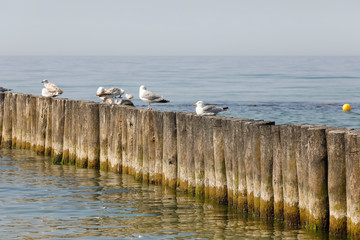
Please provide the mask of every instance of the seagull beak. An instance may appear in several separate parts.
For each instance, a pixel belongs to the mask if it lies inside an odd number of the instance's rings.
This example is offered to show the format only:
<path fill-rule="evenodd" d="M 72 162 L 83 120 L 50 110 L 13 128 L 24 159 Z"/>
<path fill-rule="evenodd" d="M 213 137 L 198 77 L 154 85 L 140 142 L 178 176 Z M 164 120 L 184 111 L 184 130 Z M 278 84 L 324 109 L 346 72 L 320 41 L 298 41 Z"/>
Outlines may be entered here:
<path fill-rule="evenodd" d="M 197 106 L 197 104 L 193 104 L 193 106 Z"/>

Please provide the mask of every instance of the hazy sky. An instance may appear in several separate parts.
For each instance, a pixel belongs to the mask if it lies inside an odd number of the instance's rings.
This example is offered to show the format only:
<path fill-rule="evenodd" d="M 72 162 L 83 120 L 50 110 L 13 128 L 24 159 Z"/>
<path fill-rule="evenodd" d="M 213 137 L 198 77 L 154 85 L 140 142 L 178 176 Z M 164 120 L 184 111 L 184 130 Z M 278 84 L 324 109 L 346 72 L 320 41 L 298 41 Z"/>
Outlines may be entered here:
<path fill-rule="evenodd" d="M 0 55 L 360 55 L 360 0 L 192 0 L 0 0 Z"/>

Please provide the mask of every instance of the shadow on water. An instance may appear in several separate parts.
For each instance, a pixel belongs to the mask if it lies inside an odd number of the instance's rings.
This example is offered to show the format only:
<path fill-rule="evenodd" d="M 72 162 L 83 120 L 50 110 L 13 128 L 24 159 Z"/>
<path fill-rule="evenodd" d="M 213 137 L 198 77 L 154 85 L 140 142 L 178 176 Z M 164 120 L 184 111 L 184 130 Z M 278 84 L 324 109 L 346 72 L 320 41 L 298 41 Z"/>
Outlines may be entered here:
<path fill-rule="evenodd" d="M 7 239 L 134 239 L 138 238 L 147 239 L 339 239 L 326 234 L 309 232 L 303 229 L 287 230 L 282 222 L 267 222 L 258 218 L 237 212 L 229 207 L 208 202 L 198 198 L 175 192 L 165 187 L 145 184 L 136 182 L 132 176 L 88 169 L 77 168 L 73 166 L 53 165 L 48 158 L 37 155 L 27 150 L 10 150 L 0 149 L 0 239 Z"/>

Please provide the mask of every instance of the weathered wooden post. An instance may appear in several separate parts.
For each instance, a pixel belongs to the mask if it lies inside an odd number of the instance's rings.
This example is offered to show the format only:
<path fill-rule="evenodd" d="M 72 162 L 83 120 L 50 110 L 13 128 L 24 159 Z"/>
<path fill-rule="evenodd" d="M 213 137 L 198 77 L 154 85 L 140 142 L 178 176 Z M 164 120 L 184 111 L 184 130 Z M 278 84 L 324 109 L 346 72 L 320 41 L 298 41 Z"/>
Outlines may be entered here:
<path fill-rule="evenodd" d="M 260 216 L 260 211 L 261 189 L 261 153 L 260 132 L 260 126 L 263 125 L 274 125 L 274 122 L 259 121 L 255 121 L 254 123 L 250 125 L 251 127 L 251 132 L 252 154 L 252 159 L 253 185 L 254 205 L 254 209 L 253 213 L 257 216 Z"/>
<path fill-rule="evenodd" d="M 346 172 L 345 149 L 345 130 L 333 130 L 328 132 L 326 139 L 327 143 L 328 161 L 328 186 L 330 219 L 329 226 L 330 233 L 343 235 L 346 234 L 347 228 L 347 221 L 346 190 Z"/>
<path fill-rule="evenodd" d="M 360 183 L 360 163 L 359 159 L 360 155 L 359 153 L 360 149 L 360 136 L 359 131 L 354 131 L 346 133 L 345 137 L 346 155 L 345 154 L 346 160 L 346 185 L 347 219 L 347 233 L 354 239 L 360 239 Z"/>
<path fill-rule="evenodd" d="M 154 125 L 155 155 L 155 164 L 154 173 L 155 177 L 154 178 L 155 184 L 161 184 L 163 176 L 163 166 L 162 168 L 163 160 L 163 133 L 164 125 L 163 127 L 164 119 L 163 112 L 157 111 L 153 111 Z"/>
<path fill-rule="evenodd" d="M 252 124 L 254 124 L 254 122 L 244 122 L 243 130 L 244 152 L 244 162 L 246 174 L 246 178 L 247 200 L 247 204 L 248 212 L 251 214 L 255 213 L 254 202 L 254 174 L 253 165 L 254 167 L 253 152 L 254 152 L 252 144 L 253 144 L 252 137 L 253 133 L 252 132 Z"/>
<path fill-rule="evenodd" d="M 284 158 L 282 153 L 283 149 L 282 148 L 283 144 L 281 143 L 280 130 L 281 126 L 277 125 L 272 128 L 273 143 L 272 148 L 273 146 L 273 169 L 272 173 L 273 175 L 272 179 L 273 183 L 274 199 L 274 216 L 276 220 L 283 220 L 284 218 L 284 207 L 283 184 L 282 162 Z"/>
<path fill-rule="evenodd" d="M 128 150 L 129 164 L 130 162 L 129 174 L 135 176 L 136 172 L 136 154 L 138 136 L 139 120 L 139 109 L 131 108 L 129 108 L 130 112 L 130 118 L 128 124 Z"/>
<path fill-rule="evenodd" d="M 46 127 L 47 129 L 47 114 L 49 110 L 49 105 L 50 99 L 43 97 L 37 97 L 37 102 L 36 100 L 37 108 L 37 121 L 36 142 L 36 150 L 37 154 L 44 155 L 45 151 Z"/>
<path fill-rule="evenodd" d="M 64 99 L 53 99 L 52 102 L 52 155 L 52 159 L 53 163 L 59 164 L 62 160 L 63 150 L 63 146 L 64 126 L 65 112 L 64 103 Z"/>
<path fill-rule="evenodd" d="M 113 172 L 119 172 L 119 170 L 121 163 L 121 130 L 122 132 L 121 125 L 121 119 L 119 110 L 121 107 L 117 105 L 111 105 L 110 109 L 109 122 L 109 126 L 108 126 L 111 133 L 108 134 L 109 138 L 108 139 L 109 144 L 108 145 L 108 170 L 110 170 Z"/>
<path fill-rule="evenodd" d="M 238 199 L 237 203 L 239 211 L 244 212 L 248 212 L 248 204 L 249 192 L 247 188 L 249 183 L 248 180 L 250 180 L 250 172 L 249 166 L 247 161 L 250 156 L 251 152 L 248 148 L 247 141 L 251 142 L 249 138 L 249 134 L 246 129 L 250 123 L 254 121 L 250 119 L 240 119 L 236 125 L 236 133 L 237 137 L 235 141 L 236 141 L 236 153 L 237 157 L 235 161 L 234 165 L 237 165 L 238 173 Z M 253 203 L 250 204 L 253 206 Z"/>
<path fill-rule="evenodd" d="M 204 134 L 204 167 L 205 177 L 204 181 L 205 189 L 205 198 L 216 199 L 216 182 L 214 156 L 213 130 L 213 128 L 212 117 L 201 117 L 203 118 Z"/>
<path fill-rule="evenodd" d="M 86 168 L 88 163 L 88 140 L 87 142 L 88 136 L 88 122 L 86 118 L 88 110 L 88 105 L 87 107 L 88 102 L 83 101 L 79 101 L 79 107 L 80 111 L 79 120 L 78 126 L 80 131 L 78 137 L 77 136 L 77 141 L 79 148 L 77 147 L 76 155 L 77 155 L 76 161 L 76 165 L 79 167 Z"/>
<path fill-rule="evenodd" d="M 299 206 L 298 185 L 296 163 L 296 155 L 295 151 L 296 147 L 295 145 L 300 137 L 297 131 L 295 134 L 293 125 L 284 125 L 280 127 L 280 131 L 281 143 L 283 151 L 283 155 L 282 168 L 284 188 L 283 190 L 284 198 L 284 218 L 287 225 L 289 228 L 298 227 L 300 219 L 299 214 Z"/>
<path fill-rule="evenodd" d="M 71 117 L 70 129 L 69 148 L 69 164 L 74 165 L 76 165 L 76 159 L 78 147 L 77 146 L 78 142 L 77 140 L 80 134 L 79 122 L 79 118 L 80 110 L 79 101 L 72 100 L 71 103 L 71 113 L 70 111 Z"/>
<path fill-rule="evenodd" d="M 155 138 L 154 119 L 154 112 L 152 109 L 150 112 L 149 110 L 148 131 L 148 149 L 149 155 L 148 153 L 149 171 L 149 182 L 153 184 L 155 183 L 155 165 L 156 153 Z"/>
<path fill-rule="evenodd" d="M 25 149 L 31 149 L 31 127 L 32 117 L 33 113 L 36 113 L 36 106 L 31 105 L 31 100 L 32 96 L 30 95 L 25 95 L 25 115 L 24 117 L 26 120 L 24 124 L 24 130 L 22 140 L 22 148 Z"/>
<path fill-rule="evenodd" d="M 187 175 L 186 156 L 187 147 L 186 142 L 187 138 L 186 119 L 186 113 L 181 112 L 177 112 L 176 114 L 177 144 L 177 162 L 178 166 L 177 171 L 177 186 L 179 186 L 179 190 L 183 192 L 187 191 L 188 187 Z"/>
<path fill-rule="evenodd" d="M 205 179 L 204 158 L 204 127 L 203 120 L 204 118 L 200 116 L 193 116 L 193 125 L 192 132 L 193 130 L 194 152 L 194 158 L 195 180 L 195 191 L 196 195 L 200 196 L 204 196 L 205 193 L 204 190 L 205 185 L 204 184 Z"/>
<path fill-rule="evenodd" d="M 141 181 L 146 173 L 144 173 L 144 158 L 147 158 L 148 151 L 147 147 L 149 146 L 145 143 L 144 145 L 145 124 L 146 124 L 147 113 L 146 109 L 139 109 L 138 119 L 139 123 L 139 125 L 138 123 L 139 128 L 137 131 L 137 141 L 135 161 L 135 178 L 137 181 Z"/>
<path fill-rule="evenodd" d="M 38 119 L 37 116 L 38 112 L 37 105 L 37 101 L 38 97 L 34 96 L 30 96 L 30 103 L 29 101 L 30 107 L 30 117 L 29 115 L 30 123 L 30 127 L 31 131 L 28 133 L 30 134 L 29 138 L 29 142 L 30 146 L 28 148 L 34 151 L 36 151 L 36 146 L 37 128 Z"/>
<path fill-rule="evenodd" d="M 142 139 L 142 143 L 143 147 L 142 148 L 143 152 L 143 156 L 142 169 L 143 169 L 142 176 L 143 182 L 148 183 L 149 181 L 150 176 L 149 171 L 149 149 L 150 151 L 149 144 L 149 138 L 150 132 L 149 134 L 150 129 L 149 124 L 149 119 L 150 111 L 148 110 L 144 110 L 143 114 L 142 121 L 141 125 L 139 126 L 139 130 L 141 126 L 142 131 L 143 129 Z"/>
<path fill-rule="evenodd" d="M 63 153 L 62 164 L 69 164 L 69 158 L 70 160 L 69 152 L 71 141 L 72 134 L 74 134 L 72 131 L 71 127 L 72 123 L 72 105 L 73 101 L 69 100 L 66 100 L 64 103 L 64 128 L 63 147 Z"/>
<path fill-rule="evenodd" d="M 46 125 L 46 129 L 45 146 L 45 150 L 44 155 L 47 156 L 51 156 L 52 150 L 52 141 L 53 133 L 52 131 L 53 129 L 52 124 L 53 126 L 52 119 L 53 119 L 52 116 L 53 112 L 52 105 L 53 98 L 48 98 L 48 107 Z"/>
<path fill-rule="evenodd" d="M 214 125 L 213 132 L 214 154 L 214 165 L 215 169 L 216 187 L 216 200 L 220 203 L 227 203 L 227 189 L 226 170 L 224 152 L 224 140 L 222 128 L 222 121 L 224 121 L 220 118 L 215 118 L 214 116 L 213 121 L 213 127 Z"/>
<path fill-rule="evenodd" d="M 176 188 L 177 174 L 177 140 L 176 117 L 176 112 L 163 112 L 164 116 L 163 149 L 163 174 L 162 183 L 169 186 L 169 187 L 174 189 Z"/>
<path fill-rule="evenodd" d="M 24 132 L 26 125 L 25 114 L 24 109 L 26 112 L 26 100 L 25 95 L 20 93 L 16 93 L 17 96 L 14 108 L 16 109 L 13 113 L 13 120 L 15 120 L 13 127 L 13 137 L 12 144 L 13 148 L 21 148 L 22 146 L 22 135 Z"/>
<path fill-rule="evenodd" d="M 122 136 L 121 140 L 122 144 L 122 170 L 121 172 L 126 174 L 129 173 L 129 169 L 128 150 L 128 142 L 127 144 L 128 138 L 128 130 L 127 132 L 128 121 L 129 115 L 128 114 L 129 108 L 125 107 L 123 107 L 121 108 L 122 120 L 123 118 L 122 125 Z"/>
<path fill-rule="evenodd" d="M 235 144 L 233 136 L 233 131 L 234 133 L 235 129 L 233 129 L 232 119 L 225 116 L 222 120 L 222 132 L 224 143 L 224 154 L 225 168 L 225 172 L 227 191 L 227 201 L 228 205 L 233 206 L 234 206 L 235 198 L 235 194 L 234 196 L 235 191 L 234 189 L 235 185 L 234 182 L 236 181 L 234 177 L 235 177 L 235 169 L 237 170 L 233 165 L 234 160 L 232 160 L 236 157 L 235 152 Z"/>
<path fill-rule="evenodd" d="M 272 143 L 273 139 L 272 132 L 273 125 L 260 125 L 259 131 L 260 133 L 260 149 L 261 155 L 260 159 L 261 171 L 261 188 L 260 211 L 260 215 L 262 218 L 271 219 L 274 217 L 274 193 L 272 184 L 273 160 L 273 147 Z"/>
<path fill-rule="evenodd" d="M 99 104 L 99 127 L 100 147 L 100 169 L 103 170 L 107 170 L 108 166 L 108 159 L 109 141 L 108 136 L 109 138 L 109 126 L 110 108 L 111 106 L 107 104 Z"/>
<path fill-rule="evenodd" d="M 100 164 L 100 141 L 99 122 L 100 124 L 99 115 L 99 104 L 97 103 L 88 103 L 87 105 L 88 109 L 87 114 L 87 120 L 88 132 L 87 136 L 88 148 L 88 168 L 99 168 Z"/>
<path fill-rule="evenodd" d="M 310 137 L 308 140 L 309 148 L 308 176 L 309 188 L 308 198 L 309 224 L 310 228 L 317 229 L 328 229 L 329 211 L 328 199 L 327 178 L 327 157 L 326 134 L 326 128 L 316 127 L 318 128 L 310 128 L 308 129 Z"/>
<path fill-rule="evenodd" d="M 0 93 L 0 145 L 1 147 L 2 137 L 3 128 L 4 120 L 3 122 L 4 116 L 4 107 L 5 95 L 7 94 L 3 93 Z"/>
<path fill-rule="evenodd" d="M 195 172 L 194 151 L 194 133 L 193 129 L 194 119 L 194 115 L 192 114 L 186 114 L 185 120 L 186 120 L 186 149 L 186 159 L 187 177 L 188 187 L 187 192 L 191 194 L 195 194 L 196 185 L 195 178 Z"/>

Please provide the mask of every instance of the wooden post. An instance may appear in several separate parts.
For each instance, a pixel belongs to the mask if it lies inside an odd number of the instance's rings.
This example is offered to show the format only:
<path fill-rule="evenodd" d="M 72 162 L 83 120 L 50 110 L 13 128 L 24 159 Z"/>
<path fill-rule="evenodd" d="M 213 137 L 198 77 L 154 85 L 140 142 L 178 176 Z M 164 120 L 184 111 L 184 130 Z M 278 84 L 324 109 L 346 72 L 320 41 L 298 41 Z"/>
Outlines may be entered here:
<path fill-rule="evenodd" d="M 194 195 L 195 193 L 196 186 L 195 177 L 195 172 L 194 151 L 194 121 L 194 115 L 192 114 L 186 114 L 185 120 L 186 120 L 186 150 L 186 164 L 187 172 L 186 170 L 187 176 L 188 187 L 187 192 L 190 194 Z"/>
<path fill-rule="evenodd" d="M 3 109 L 3 114 L 4 112 L 3 119 L 2 138 L 1 143 L 2 147 L 7 148 L 11 148 L 12 146 L 12 108 L 13 94 L 11 93 L 6 93 L 4 98 Z"/>
<path fill-rule="evenodd" d="M 283 151 L 282 146 L 285 145 L 281 143 L 280 130 L 281 126 L 277 125 L 279 126 L 273 126 L 272 130 L 273 142 L 273 170 L 272 174 L 273 174 L 272 180 L 273 180 L 274 202 L 274 216 L 276 220 L 283 220 L 284 218 L 284 209 L 283 182 L 282 163 L 284 159 L 282 152 Z"/>
<path fill-rule="evenodd" d="M 100 169 L 103 170 L 107 170 L 108 166 L 108 157 L 109 141 L 108 136 L 109 138 L 109 126 L 110 108 L 111 106 L 107 104 L 100 104 L 99 107 L 99 127 L 100 147 Z"/>
<path fill-rule="evenodd" d="M 253 166 L 252 161 L 253 163 L 252 142 L 252 136 L 251 132 L 252 132 L 251 126 L 252 122 L 245 122 L 243 126 L 243 131 L 244 153 L 244 164 L 246 175 L 246 179 L 247 201 L 247 207 L 248 213 L 253 214 L 254 212 L 254 195 L 253 170 Z"/>
<path fill-rule="evenodd" d="M 4 116 L 4 107 L 5 95 L 7 94 L 3 93 L 0 93 L 0 145 L 1 147 L 2 137 L 3 128 L 4 120 L 3 122 Z"/>
<path fill-rule="evenodd" d="M 260 211 L 261 189 L 261 154 L 260 133 L 260 126 L 263 125 L 274 125 L 274 122 L 258 121 L 257 121 L 250 125 L 251 127 L 251 132 L 252 154 L 252 161 L 253 185 L 254 205 L 254 209 L 253 213 L 257 216 L 260 216 Z"/>
<path fill-rule="evenodd" d="M 44 151 L 45 156 L 51 156 L 52 150 L 52 139 L 53 135 L 52 130 L 53 130 L 52 125 L 52 117 L 53 111 L 52 104 L 53 98 L 47 98 L 48 107 L 46 124 L 46 128 L 45 147 L 45 153 Z"/>
<path fill-rule="evenodd" d="M 110 110 L 109 120 L 108 122 L 109 126 L 108 137 L 108 170 L 109 170 L 113 172 L 119 172 L 119 168 L 121 164 L 121 155 L 120 157 L 121 152 L 119 148 L 119 144 L 121 147 L 121 122 L 119 110 L 120 106 L 116 105 L 111 105 Z"/>
<path fill-rule="evenodd" d="M 100 148 L 99 115 L 99 104 L 95 103 L 88 103 L 87 119 L 88 135 L 87 133 L 88 151 L 88 168 L 94 168 L 98 169 L 100 165 Z"/>
<path fill-rule="evenodd" d="M 194 155 L 195 183 L 195 191 L 196 195 L 203 197 L 205 193 L 204 188 L 205 187 L 204 183 L 205 179 L 204 158 L 204 134 L 205 136 L 204 130 L 203 117 L 199 116 L 193 116 L 193 125 L 192 132 L 193 130 L 194 151 Z"/>
<path fill-rule="evenodd" d="M 78 167 L 87 168 L 88 166 L 88 140 L 87 142 L 88 136 L 88 122 L 86 118 L 88 114 L 88 102 L 83 101 L 79 101 L 79 107 L 80 111 L 78 127 L 79 127 L 80 133 L 78 136 L 78 144 L 79 148 L 77 148 L 77 153 L 76 164 Z"/>
<path fill-rule="evenodd" d="M 70 152 L 69 151 L 71 143 L 71 138 L 74 133 L 73 131 L 72 133 L 72 104 L 74 102 L 70 100 L 66 100 L 64 103 L 64 128 L 63 147 L 63 153 L 62 164 L 70 164 L 70 160 L 69 162 L 70 156 Z"/>
<path fill-rule="evenodd" d="M 74 165 L 76 165 L 76 158 L 78 149 L 77 144 L 78 144 L 78 140 L 77 140 L 80 134 L 79 121 L 79 116 L 80 110 L 79 101 L 71 101 L 71 112 L 70 114 L 72 115 L 71 120 L 70 129 L 71 135 L 69 139 L 69 164 Z"/>
<path fill-rule="evenodd" d="M 149 138 L 150 132 L 149 134 L 150 129 L 149 124 L 149 119 L 150 111 L 148 110 L 144 110 L 142 120 L 142 124 L 141 122 L 143 132 L 142 136 L 143 152 L 143 157 L 142 170 L 143 168 L 142 176 L 143 182 L 148 183 L 150 175 L 149 174 Z M 140 130 L 140 125 L 139 128 Z"/>
<path fill-rule="evenodd" d="M 177 186 L 179 186 L 179 190 L 183 192 L 187 191 L 188 187 L 187 171 L 186 162 L 186 155 L 187 147 L 186 142 L 187 138 L 186 125 L 186 113 L 181 112 L 177 112 L 176 114 L 176 118 L 177 140 L 177 161 L 178 165 L 177 172 Z"/>
<path fill-rule="evenodd" d="M 63 146 L 64 126 L 65 112 L 64 103 L 64 99 L 53 99 L 52 102 L 52 155 L 52 159 L 53 163 L 60 164 L 62 160 L 63 150 Z"/>
<path fill-rule="evenodd" d="M 347 233 L 354 239 L 360 239 L 360 187 L 360 163 L 359 159 L 360 145 L 360 141 L 359 137 L 360 135 L 358 131 L 353 131 L 345 134 L 346 157 L 346 185 L 347 219 Z"/>
<path fill-rule="evenodd" d="M 43 97 L 38 97 L 36 102 L 37 106 L 37 121 L 36 142 L 36 150 L 37 154 L 44 155 L 45 153 L 45 143 L 46 135 L 47 121 L 47 117 L 49 109 L 49 105 L 50 99 Z"/>
<path fill-rule="evenodd" d="M 153 111 L 154 125 L 155 148 L 155 167 L 154 171 L 155 177 L 154 182 L 155 180 L 155 184 L 160 184 L 162 183 L 163 173 L 163 166 L 162 168 L 163 160 L 163 131 L 164 125 L 163 127 L 164 119 L 163 112 L 157 111 Z"/>
<path fill-rule="evenodd" d="M 146 109 L 139 109 L 139 115 L 138 113 L 139 119 L 139 125 L 138 123 L 139 128 L 137 132 L 137 139 L 138 137 L 136 150 L 135 165 L 135 171 L 136 171 L 135 175 L 135 179 L 138 181 L 144 180 L 143 179 L 145 173 L 142 171 L 144 171 L 143 167 L 144 163 L 144 158 L 147 158 L 148 152 L 148 148 L 147 150 L 148 145 L 145 143 L 144 145 L 144 136 L 146 127 L 145 127 L 147 115 L 147 113 Z"/>
<path fill-rule="evenodd" d="M 309 147 L 308 177 L 309 187 L 308 199 L 309 223 L 310 228 L 315 229 L 328 229 L 329 211 L 328 199 L 327 178 L 327 159 L 326 136 L 326 132 L 325 128 L 319 128 L 310 128 L 308 129 L 310 136 L 308 141 Z"/>
<path fill-rule="evenodd" d="M 156 176 L 155 171 L 155 167 L 156 161 L 155 163 L 156 155 L 155 137 L 154 118 L 154 111 L 152 110 L 147 114 L 149 114 L 148 127 L 148 133 L 149 131 L 148 138 L 148 149 L 149 155 L 148 153 L 149 171 L 149 182 L 153 184 L 155 183 Z"/>
<path fill-rule="evenodd" d="M 122 125 L 122 136 L 121 140 L 122 144 L 122 173 L 128 174 L 129 173 L 129 169 L 128 150 L 128 142 L 127 144 L 128 139 L 128 135 L 127 128 L 129 115 L 128 114 L 129 108 L 125 107 L 123 107 L 121 108 L 122 120 L 123 118 Z"/>
<path fill-rule="evenodd" d="M 328 161 L 328 186 L 330 219 L 329 226 L 330 233 L 335 234 L 345 235 L 347 230 L 347 221 L 346 190 L 346 172 L 345 149 L 345 130 L 333 130 L 328 132 L 326 139 L 327 143 Z"/>
<path fill-rule="evenodd" d="M 168 185 L 169 187 L 174 189 L 176 188 L 177 174 L 177 141 L 176 118 L 176 112 L 164 112 L 164 133 L 163 138 L 164 136 L 163 145 L 163 173 L 164 171 L 162 182 L 164 185 Z"/>
<path fill-rule="evenodd" d="M 220 203 L 227 203 L 227 189 L 226 170 L 224 152 L 224 140 L 222 128 L 222 119 L 220 118 L 213 118 L 213 127 L 214 125 L 213 132 L 214 154 L 214 165 L 215 169 L 216 187 L 216 200 Z"/>
<path fill-rule="evenodd" d="M 235 152 L 235 142 L 233 137 L 233 133 L 235 130 L 232 123 L 234 121 L 230 118 L 226 118 L 224 117 L 222 121 L 222 131 L 224 142 L 224 155 L 226 180 L 227 192 L 227 201 L 229 206 L 235 206 L 235 191 L 235 186 L 234 182 L 236 181 L 235 176 L 235 169 L 237 170 L 233 165 L 234 160 L 232 160 L 236 157 Z"/>
<path fill-rule="evenodd" d="M 203 118 L 204 134 L 204 167 L 205 177 L 204 181 L 205 189 L 205 198 L 214 199 L 216 199 L 216 179 L 215 175 L 214 156 L 213 130 L 213 128 L 212 117 L 201 117 Z"/>
<path fill-rule="evenodd" d="M 260 148 L 261 156 L 260 160 L 261 170 L 261 189 L 260 212 L 260 217 L 268 219 L 273 219 L 274 215 L 274 193 L 272 184 L 273 158 L 273 147 L 272 143 L 273 139 L 272 132 L 272 125 L 260 125 Z"/>
<path fill-rule="evenodd" d="M 37 101 L 38 97 L 34 96 L 30 96 L 30 103 L 29 101 L 30 107 L 30 112 L 29 116 L 30 122 L 30 129 L 31 129 L 29 133 L 30 134 L 29 139 L 29 146 L 28 148 L 34 151 L 36 151 L 36 147 L 37 127 L 38 120 L 37 115 L 38 111 L 37 106 Z"/>
<path fill-rule="evenodd" d="M 284 125 L 280 127 L 281 144 L 283 150 L 283 154 L 282 168 L 284 188 L 283 192 L 284 196 L 284 218 L 286 223 L 289 228 L 294 228 L 298 227 L 300 219 L 299 216 L 299 208 L 298 185 L 296 164 L 295 143 L 300 137 L 294 133 L 294 129 L 292 125 Z"/>

